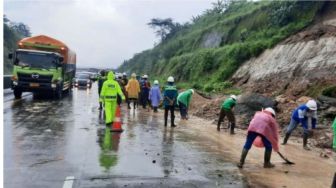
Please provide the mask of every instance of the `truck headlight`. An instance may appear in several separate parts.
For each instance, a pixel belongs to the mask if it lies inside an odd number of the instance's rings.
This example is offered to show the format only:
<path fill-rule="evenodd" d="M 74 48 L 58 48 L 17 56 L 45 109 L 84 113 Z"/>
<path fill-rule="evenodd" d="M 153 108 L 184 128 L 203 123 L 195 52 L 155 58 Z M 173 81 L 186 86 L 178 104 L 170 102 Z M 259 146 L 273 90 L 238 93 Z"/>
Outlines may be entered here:
<path fill-rule="evenodd" d="M 53 83 L 54 84 L 51 84 L 52 89 L 53 88 L 56 88 L 57 86 L 57 85 Z"/>

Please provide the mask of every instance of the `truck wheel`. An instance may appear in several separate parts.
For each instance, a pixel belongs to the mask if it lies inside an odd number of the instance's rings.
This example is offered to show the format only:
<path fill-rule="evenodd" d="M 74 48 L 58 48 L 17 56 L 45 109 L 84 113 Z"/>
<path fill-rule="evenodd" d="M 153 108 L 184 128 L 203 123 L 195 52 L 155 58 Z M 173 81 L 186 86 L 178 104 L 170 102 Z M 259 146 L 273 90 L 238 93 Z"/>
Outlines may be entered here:
<path fill-rule="evenodd" d="M 55 98 L 58 99 L 62 99 L 63 93 L 62 88 L 60 87 L 56 89 L 55 94 Z"/>
<path fill-rule="evenodd" d="M 19 89 L 14 89 L 14 93 L 15 99 L 20 99 L 22 96 L 22 91 Z"/>

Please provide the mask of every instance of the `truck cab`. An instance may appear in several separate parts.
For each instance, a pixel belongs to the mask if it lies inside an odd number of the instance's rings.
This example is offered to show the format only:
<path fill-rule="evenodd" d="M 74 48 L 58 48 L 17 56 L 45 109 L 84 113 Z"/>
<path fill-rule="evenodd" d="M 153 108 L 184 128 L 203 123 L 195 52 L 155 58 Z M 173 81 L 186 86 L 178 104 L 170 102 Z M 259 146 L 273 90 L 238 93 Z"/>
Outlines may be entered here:
<path fill-rule="evenodd" d="M 15 98 L 20 98 L 23 92 L 33 92 L 54 91 L 55 93 L 60 92 L 62 85 L 60 81 L 62 80 L 62 62 L 64 58 L 58 53 L 53 52 L 49 52 L 34 50 L 21 50 L 19 49 L 12 55 L 14 67 L 12 79 L 12 87 L 14 91 Z"/>
<path fill-rule="evenodd" d="M 13 60 L 12 88 L 14 91 L 15 98 L 21 98 L 22 92 L 45 93 L 50 92 L 57 98 L 61 98 L 64 91 L 72 89 L 72 80 L 74 77 L 76 69 L 76 57 L 74 52 L 67 48 L 65 44 L 55 39 L 42 35 L 40 36 L 32 37 L 21 40 L 18 44 L 19 49 L 16 50 L 13 54 L 9 54 L 9 58 Z"/>

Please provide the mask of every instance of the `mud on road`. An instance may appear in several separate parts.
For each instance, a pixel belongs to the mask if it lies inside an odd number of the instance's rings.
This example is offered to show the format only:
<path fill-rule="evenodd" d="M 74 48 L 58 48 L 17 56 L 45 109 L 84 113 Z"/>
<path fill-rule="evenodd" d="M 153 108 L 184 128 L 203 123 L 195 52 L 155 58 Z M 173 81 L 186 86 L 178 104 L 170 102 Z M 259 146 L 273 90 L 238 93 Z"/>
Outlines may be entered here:
<path fill-rule="evenodd" d="M 34 99 L 30 95 L 20 100 L 15 100 L 4 103 L 4 186 L 10 188 L 23 187 L 62 187 L 66 177 L 74 176 L 73 187 L 306 187 L 330 187 L 336 168 L 336 156 L 332 154 L 331 158 L 320 157 L 320 150 L 307 151 L 303 150 L 301 144 L 294 139 L 289 140 L 289 144 L 280 148 L 284 155 L 295 162 L 294 166 L 285 165 L 280 157 L 273 153 L 272 161 L 277 166 L 273 169 L 266 169 L 262 168 L 264 150 L 254 148 L 249 152 L 244 169 L 240 170 L 236 167 L 245 138 L 246 132 L 242 130 L 237 130 L 237 134 L 232 136 L 224 129 L 220 132 L 216 131 L 215 125 L 210 121 L 193 116 L 187 121 L 181 121 L 177 118 L 178 128 L 163 127 L 163 111 L 156 114 L 139 109 L 129 111 L 123 106 L 122 111 L 122 119 L 124 132 L 120 134 L 111 134 L 105 127 L 101 114 L 98 109 L 96 87 L 91 90 L 75 90 L 61 101 Z"/>
<path fill-rule="evenodd" d="M 34 99 L 31 95 L 19 100 L 13 100 L 4 103 L 4 185 L 8 188 L 25 187 L 29 188 L 44 187 L 62 187 L 66 178 L 74 176 L 73 187 L 246 187 L 245 179 L 235 165 L 227 160 L 226 155 L 219 151 L 213 149 L 213 143 L 199 138 L 199 134 L 182 123 L 178 128 L 163 127 L 162 112 L 155 114 L 139 109 L 132 111 L 122 108 L 122 117 L 124 132 L 120 134 L 110 133 L 106 128 L 98 109 L 98 97 L 96 87 L 89 90 L 75 90 L 61 100 L 43 99 Z"/>

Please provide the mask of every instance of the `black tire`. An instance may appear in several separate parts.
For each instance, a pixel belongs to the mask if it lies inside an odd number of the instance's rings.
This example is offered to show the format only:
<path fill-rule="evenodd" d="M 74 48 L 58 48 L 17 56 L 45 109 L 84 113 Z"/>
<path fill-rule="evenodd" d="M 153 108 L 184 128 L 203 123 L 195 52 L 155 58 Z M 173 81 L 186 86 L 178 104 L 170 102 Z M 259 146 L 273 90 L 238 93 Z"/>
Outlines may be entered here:
<path fill-rule="evenodd" d="M 14 89 L 14 93 L 15 99 L 21 99 L 22 95 L 22 91 L 19 89 Z"/>
<path fill-rule="evenodd" d="M 63 90 L 63 85 L 61 84 L 62 85 L 58 85 L 60 86 L 56 88 L 58 89 L 56 89 L 54 95 L 55 93 L 55 98 L 58 99 L 62 99 L 63 95 L 63 91 L 62 88 Z"/>
<path fill-rule="evenodd" d="M 41 96 L 40 93 L 36 92 L 33 92 L 33 99 L 37 99 Z"/>
<path fill-rule="evenodd" d="M 71 91 L 71 86 L 69 86 L 65 91 L 66 94 L 69 94 Z"/>
<path fill-rule="evenodd" d="M 63 95 L 62 87 L 61 89 L 60 87 L 57 91 L 57 99 L 62 99 Z"/>

